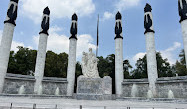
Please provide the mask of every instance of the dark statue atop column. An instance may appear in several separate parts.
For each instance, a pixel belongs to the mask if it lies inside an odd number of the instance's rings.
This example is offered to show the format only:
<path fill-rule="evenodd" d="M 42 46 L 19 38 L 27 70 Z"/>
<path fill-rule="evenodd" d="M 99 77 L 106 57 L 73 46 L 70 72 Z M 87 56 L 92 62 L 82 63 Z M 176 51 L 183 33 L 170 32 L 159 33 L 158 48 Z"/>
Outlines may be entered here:
<path fill-rule="evenodd" d="M 16 26 L 16 23 L 15 22 L 17 18 L 17 12 L 18 8 L 17 4 L 19 0 L 10 0 L 11 2 L 10 1 L 10 6 L 7 12 L 7 17 L 5 21 L 3 22 L 6 23 L 10 23 Z"/>
<path fill-rule="evenodd" d="M 187 4 L 186 0 L 178 0 L 178 8 L 180 17 L 180 21 L 178 22 L 182 22 L 182 21 L 187 19 Z"/>
<path fill-rule="evenodd" d="M 117 14 L 116 13 L 116 18 L 115 31 L 116 36 L 115 39 L 118 38 L 122 38 L 123 40 L 122 33 L 122 26 L 121 21 L 122 17 L 120 13 L 119 14 L 119 10 Z"/>
<path fill-rule="evenodd" d="M 69 39 L 73 38 L 77 39 L 77 22 L 78 18 L 76 14 L 74 13 L 72 16 L 72 22 L 70 31 L 71 35 L 71 37 Z"/>
<path fill-rule="evenodd" d="M 49 35 L 48 32 L 49 28 L 49 24 L 50 16 L 49 18 L 50 12 L 50 11 L 48 7 L 46 7 L 43 12 L 44 16 L 43 14 L 43 19 L 41 25 L 41 32 L 39 34 L 43 33 Z"/>
<path fill-rule="evenodd" d="M 152 28 L 153 26 L 152 15 L 150 14 L 152 10 L 151 6 L 147 3 L 144 9 L 145 16 L 144 17 L 144 23 L 145 33 L 143 34 L 146 34 L 148 32 L 153 32 L 154 34 L 154 30 Z M 149 13 L 148 14 L 148 12 L 149 12 Z"/>

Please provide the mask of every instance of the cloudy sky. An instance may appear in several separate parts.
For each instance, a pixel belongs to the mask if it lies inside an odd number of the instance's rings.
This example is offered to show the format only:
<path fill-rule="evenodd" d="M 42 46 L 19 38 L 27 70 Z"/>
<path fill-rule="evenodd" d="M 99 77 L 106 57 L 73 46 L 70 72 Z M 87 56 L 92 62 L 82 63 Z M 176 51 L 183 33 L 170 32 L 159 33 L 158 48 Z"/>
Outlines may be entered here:
<path fill-rule="evenodd" d="M 115 18 L 114 18 L 117 11 L 120 11 L 122 15 L 123 31 L 124 59 L 129 59 L 132 65 L 134 65 L 137 59 L 143 56 L 146 52 L 144 30 L 144 7 L 147 2 L 152 6 L 153 10 L 153 20 L 155 32 L 155 36 L 156 50 L 161 52 L 163 57 L 168 59 L 171 64 L 174 64 L 178 58 L 178 55 L 183 47 L 182 35 L 181 31 L 181 27 L 179 23 L 178 6 L 178 0 L 20 0 L 19 5 L 18 16 L 11 49 L 16 51 L 18 46 L 28 47 L 33 49 L 37 49 L 41 19 L 43 10 L 47 6 L 49 6 L 51 13 L 51 22 L 47 49 L 59 53 L 64 52 L 68 53 L 69 45 L 69 41 L 71 20 L 71 16 L 75 11 L 78 15 L 78 40 L 77 57 L 79 61 L 81 57 L 82 51 L 88 51 L 88 48 L 91 47 L 95 50 L 96 40 L 96 35 L 97 17 L 99 13 L 100 19 L 99 35 L 100 39 L 99 52 L 99 56 L 103 56 L 106 57 L 107 55 L 115 53 L 114 35 Z M 3 23 L 5 19 L 8 6 L 10 0 L 2 0 L 0 4 L 0 41 L 2 36 L 2 32 L 4 25 Z"/>

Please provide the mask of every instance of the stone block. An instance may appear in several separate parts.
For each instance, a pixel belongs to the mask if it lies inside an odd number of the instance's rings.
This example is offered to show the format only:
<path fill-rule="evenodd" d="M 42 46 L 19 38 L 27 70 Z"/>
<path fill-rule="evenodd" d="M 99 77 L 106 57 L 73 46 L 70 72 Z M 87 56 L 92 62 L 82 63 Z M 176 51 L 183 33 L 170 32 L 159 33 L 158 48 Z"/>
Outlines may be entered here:
<path fill-rule="evenodd" d="M 83 76 L 79 76 L 78 78 L 77 85 L 77 99 L 80 100 L 103 100 L 107 98 L 107 99 L 111 99 L 112 93 L 112 79 L 110 77 L 98 78 L 88 78 Z"/>

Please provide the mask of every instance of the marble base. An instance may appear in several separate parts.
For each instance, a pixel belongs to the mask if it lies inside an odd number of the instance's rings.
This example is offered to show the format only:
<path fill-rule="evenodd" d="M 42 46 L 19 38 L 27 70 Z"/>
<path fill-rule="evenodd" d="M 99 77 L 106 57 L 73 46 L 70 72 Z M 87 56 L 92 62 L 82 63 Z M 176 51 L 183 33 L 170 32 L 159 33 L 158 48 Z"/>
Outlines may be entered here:
<path fill-rule="evenodd" d="M 77 94 L 76 98 L 79 100 L 111 100 L 112 98 L 112 80 L 111 78 L 107 76 L 103 78 L 88 78 L 83 76 L 79 76 L 78 78 L 77 87 Z"/>

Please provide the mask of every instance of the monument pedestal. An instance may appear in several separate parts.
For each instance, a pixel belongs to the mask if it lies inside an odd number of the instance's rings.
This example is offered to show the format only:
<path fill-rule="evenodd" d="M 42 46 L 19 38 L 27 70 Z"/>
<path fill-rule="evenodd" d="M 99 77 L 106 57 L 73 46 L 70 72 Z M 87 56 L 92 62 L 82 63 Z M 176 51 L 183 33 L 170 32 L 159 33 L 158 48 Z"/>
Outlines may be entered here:
<path fill-rule="evenodd" d="M 77 82 L 77 99 L 80 100 L 111 100 L 112 98 L 112 79 L 108 76 L 103 77 L 105 78 L 90 78 L 82 76 L 79 76 Z"/>

